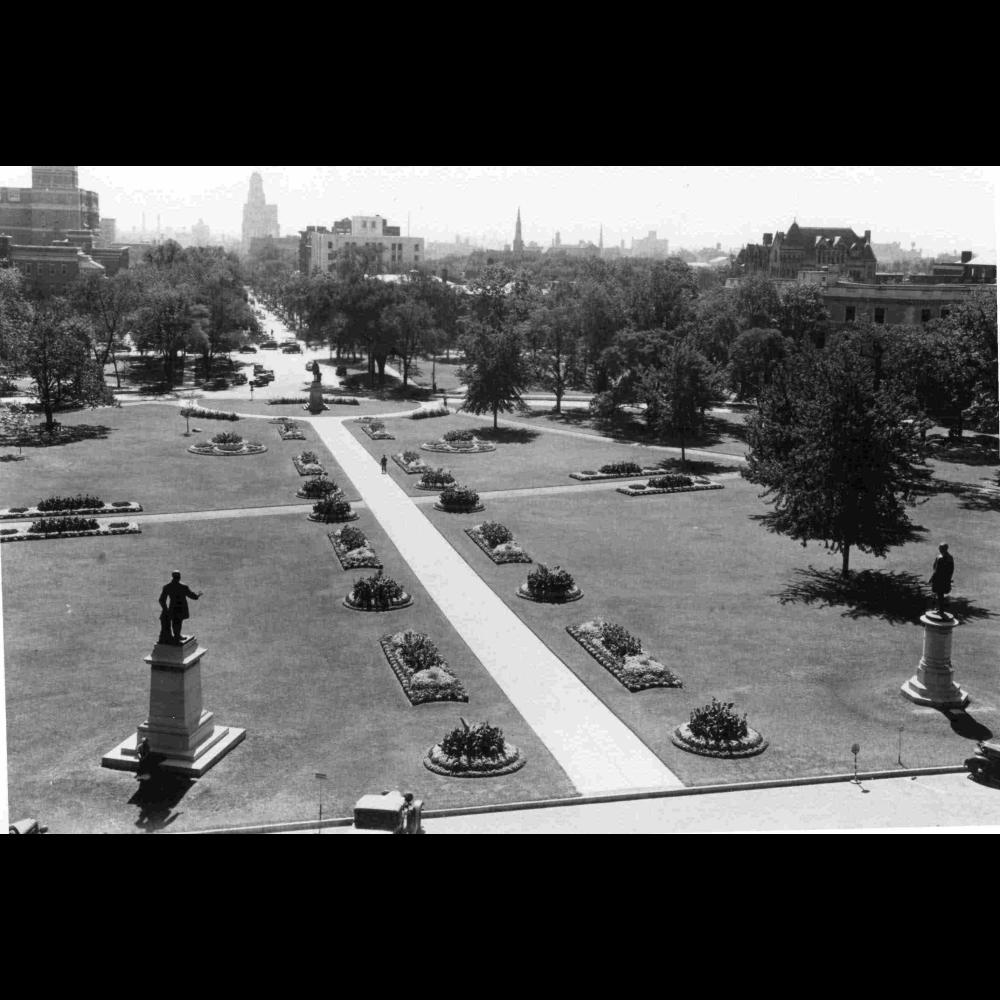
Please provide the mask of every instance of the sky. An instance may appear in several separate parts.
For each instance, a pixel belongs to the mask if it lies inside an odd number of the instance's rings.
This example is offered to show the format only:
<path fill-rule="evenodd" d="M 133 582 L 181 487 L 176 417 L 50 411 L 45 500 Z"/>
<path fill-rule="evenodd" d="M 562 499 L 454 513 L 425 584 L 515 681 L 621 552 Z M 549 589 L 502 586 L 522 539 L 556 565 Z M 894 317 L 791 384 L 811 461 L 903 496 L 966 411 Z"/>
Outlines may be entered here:
<path fill-rule="evenodd" d="M 239 234 L 252 171 L 261 171 L 268 203 L 278 204 L 282 235 L 294 235 L 308 225 L 328 225 L 345 216 L 382 214 L 391 224 L 431 241 L 451 242 L 457 234 L 498 248 L 513 239 L 516 213 L 521 208 L 525 240 L 548 246 L 559 231 L 563 242 L 597 241 L 603 223 L 606 247 L 644 237 L 653 229 L 674 248 L 699 249 L 721 243 L 724 252 L 761 240 L 763 233 L 786 230 L 796 218 L 802 226 L 852 227 L 859 235 L 872 229 L 874 243 L 914 244 L 928 255 L 968 249 L 995 261 L 998 167 L 986 166 L 80 166 L 80 186 L 98 192 L 103 216 L 117 219 L 119 231 L 140 227 L 145 212 L 148 231 L 155 231 L 158 215 L 162 228 L 188 229 L 202 218 L 216 234 Z M 30 186 L 30 166 L 0 167 L 0 186 Z"/>

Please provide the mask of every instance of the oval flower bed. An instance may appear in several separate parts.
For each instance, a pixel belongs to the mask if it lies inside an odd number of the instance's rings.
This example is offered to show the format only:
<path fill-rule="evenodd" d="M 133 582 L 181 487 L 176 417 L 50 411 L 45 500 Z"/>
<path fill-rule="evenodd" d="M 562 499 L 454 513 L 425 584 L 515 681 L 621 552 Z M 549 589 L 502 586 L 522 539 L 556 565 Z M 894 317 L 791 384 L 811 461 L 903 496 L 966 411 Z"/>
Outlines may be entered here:
<path fill-rule="evenodd" d="M 401 454 L 393 455 L 393 459 L 400 468 L 408 475 L 415 475 L 419 474 L 424 475 L 431 471 L 430 467 L 425 463 L 417 452 L 407 451 Z"/>
<path fill-rule="evenodd" d="M 435 702 L 468 702 L 469 698 L 462 684 L 450 671 L 448 664 L 441 656 L 435 644 L 424 634 L 409 630 L 402 633 L 386 636 L 381 639 L 381 645 L 387 659 L 411 704 L 415 706 Z"/>
<path fill-rule="evenodd" d="M 384 576 L 380 571 L 376 576 L 358 580 L 344 602 L 345 607 L 351 610 L 373 613 L 381 613 L 399 610 L 409 607 L 413 604 L 413 599 L 400 585 L 390 578 Z"/>
<path fill-rule="evenodd" d="M 655 688 L 683 688 L 683 683 L 672 671 L 651 657 L 643 650 L 641 642 L 620 626 L 598 620 L 567 627 L 567 632 L 610 673 L 632 693 Z"/>
<path fill-rule="evenodd" d="M 292 459 L 298 473 L 303 477 L 314 476 L 325 476 L 325 470 L 319 462 L 318 458 L 314 452 L 304 452 Z"/>
<path fill-rule="evenodd" d="M 528 575 L 527 582 L 518 590 L 518 596 L 524 599 L 540 603 L 563 604 L 577 601 L 583 597 L 582 591 L 577 587 L 573 578 L 569 573 L 557 567 L 550 571 L 546 565 L 539 565 L 537 569 Z"/>
<path fill-rule="evenodd" d="M 488 522 L 465 530 L 467 534 L 496 565 L 523 563 L 531 564 L 533 561 L 515 540 L 509 529 L 497 523 Z"/>
<path fill-rule="evenodd" d="M 377 441 L 390 440 L 395 440 L 395 437 L 388 433 L 385 429 L 385 424 L 380 421 L 363 418 L 357 422 L 359 422 L 363 431 L 372 439 Z"/>
<path fill-rule="evenodd" d="M 653 476 L 663 471 L 658 468 L 644 468 L 635 462 L 619 462 L 603 466 L 600 471 L 586 470 L 582 472 L 569 474 L 572 479 L 583 482 L 589 482 L 630 478 L 641 476 Z"/>
<path fill-rule="evenodd" d="M 209 442 L 192 446 L 187 450 L 193 454 L 208 457 L 243 457 L 264 454 L 268 449 L 259 443 L 245 441 L 242 437 L 236 434 L 227 433 L 218 435 Z"/>
<path fill-rule="evenodd" d="M 92 518 L 72 517 L 37 521 L 28 527 L 0 529 L 0 543 L 24 542 L 51 539 L 62 539 L 92 537 L 107 537 L 121 535 L 142 534 L 138 523 L 126 521 L 110 522 L 102 524 Z"/>
<path fill-rule="evenodd" d="M 720 703 L 714 697 L 711 704 L 692 712 L 690 723 L 677 728 L 671 738 L 672 743 L 680 749 L 702 756 L 724 759 L 740 759 L 754 757 L 764 752 L 769 745 L 762 735 L 748 726 L 745 715 L 741 718 L 734 711 L 733 703 Z"/>
<path fill-rule="evenodd" d="M 473 490 L 464 487 L 452 486 L 442 492 L 439 501 L 435 505 L 435 509 L 443 512 L 459 514 L 467 514 L 483 512 L 485 508 L 480 502 L 479 494 Z"/>
<path fill-rule="evenodd" d="M 491 443 L 480 441 L 472 431 L 452 431 L 445 434 L 443 438 L 436 441 L 423 444 L 421 449 L 434 453 L 457 454 L 482 454 L 496 451 L 496 446 Z"/>
<path fill-rule="evenodd" d="M 365 534 L 356 528 L 346 527 L 329 534 L 328 536 L 345 571 L 365 568 L 382 569 L 382 565 L 371 546 Z"/>
<path fill-rule="evenodd" d="M 650 496 L 720 490 L 725 489 L 723 485 L 713 483 L 705 477 L 680 475 L 673 474 L 651 478 L 647 484 L 630 484 L 625 487 L 618 487 L 617 492 L 623 495 L 632 497 L 641 496 Z"/>
<path fill-rule="evenodd" d="M 29 508 L 21 507 L 0 511 L 0 520 L 35 520 L 41 518 L 75 516 L 123 515 L 143 512 L 143 506 L 134 502 L 119 502 L 108 504 L 95 497 L 75 497 L 73 498 L 52 498 L 46 501 L 41 501 L 38 506 Z"/>
<path fill-rule="evenodd" d="M 524 767 L 526 761 L 518 747 L 506 741 L 502 731 L 486 722 L 472 727 L 462 718 L 461 725 L 428 751 L 424 764 L 427 769 L 436 774 L 447 777 L 464 778 L 480 778 L 499 777 L 512 774 Z"/>
<path fill-rule="evenodd" d="M 324 477 L 316 477 L 309 479 L 295 495 L 298 499 L 324 500 L 336 495 L 343 496 L 336 483 Z"/>
<path fill-rule="evenodd" d="M 337 493 L 314 505 L 313 512 L 309 516 L 310 520 L 317 523 L 343 523 L 357 520 L 360 516 L 352 510 L 350 503 L 343 499 L 343 494 Z"/>

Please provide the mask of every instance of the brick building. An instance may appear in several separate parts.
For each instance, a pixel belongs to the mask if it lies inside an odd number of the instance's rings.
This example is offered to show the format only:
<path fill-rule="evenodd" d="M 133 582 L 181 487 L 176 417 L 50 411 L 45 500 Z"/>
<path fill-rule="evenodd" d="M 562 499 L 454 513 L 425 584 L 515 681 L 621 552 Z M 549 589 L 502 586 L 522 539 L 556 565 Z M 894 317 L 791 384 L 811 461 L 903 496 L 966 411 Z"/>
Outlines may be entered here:
<path fill-rule="evenodd" d="M 872 283 L 876 282 L 877 260 L 872 246 L 870 229 L 861 238 L 850 228 L 814 228 L 800 227 L 796 220 L 786 233 L 764 234 L 762 244 L 746 246 L 736 261 L 744 274 L 762 273 L 771 278 L 781 280 L 797 280 L 800 271 L 816 271 L 827 270 L 845 280 Z"/>
<path fill-rule="evenodd" d="M 28 188 L 0 187 L 0 233 L 10 236 L 14 244 L 25 246 L 46 246 L 68 237 L 90 238 L 92 243 L 99 243 L 101 237 L 99 199 L 97 193 L 80 189 L 78 181 L 78 166 L 32 166 L 32 186 Z"/>
<path fill-rule="evenodd" d="M 315 271 L 328 272 L 332 270 L 338 255 L 348 248 L 366 249 L 377 253 L 381 273 L 400 273 L 426 261 L 424 238 L 402 237 L 400 228 L 388 226 L 384 218 L 377 215 L 355 217 L 336 222 L 331 230 L 326 227 L 310 227 L 300 234 L 300 269 L 304 275 L 312 275 Z"/>

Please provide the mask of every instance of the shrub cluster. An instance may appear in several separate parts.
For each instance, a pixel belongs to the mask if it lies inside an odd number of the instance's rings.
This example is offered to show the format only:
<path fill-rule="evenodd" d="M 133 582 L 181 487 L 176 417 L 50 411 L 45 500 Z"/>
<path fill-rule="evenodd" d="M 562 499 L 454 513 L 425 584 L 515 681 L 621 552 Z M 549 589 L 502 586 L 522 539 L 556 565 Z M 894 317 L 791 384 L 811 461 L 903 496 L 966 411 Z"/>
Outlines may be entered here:
<path fill-rule="evenodd" d="M 692 734 L 698 738 L 714 742 L 738 741 L 748 737 L 747 715 L 740 717 L 734 712 L 734 703 L 721 703 L 714 697 L 711 704 L 692 712 L 689 727 Z"/>
<path fill-rule="evenodd" d="M 693 480 L 687 476 L 673 474 L 675 475 L 667 475 L 655 478 L 649 480 L 649 488 L 656 489 L 675 489 L 693 486 Z"/>
<path fill-rule="evenodd" d="M 84 495 L 78 495 L 74 497 L 53 497 L 39 502 L 36 509 L 40 512 L 45 512 L 69 510 L 79 510 L 100 508 L 104 506 L 104 501 L 96 496 Z M 24 511 L 13 511 L 19 513 Z"/>
<path fill-rule="evenodd" d="M 443 469 L 437 469 L 426 472 L 421 479 L 421 485 L 433 488 L 454 486 L 455 481 L 454 476 L 449 472 Z"/>
<path fill-rule="evenodd" d="M 642 652 L 642 642 L 618 624 L 606 623 L 602 626 L 601 641 L 609 652 L 623 659 L 630 656 L 639 656 Z"/>
<path fill-rule="evenodd" d="M 360 402 L 357 398 L 349 397 L 324 397 L 324 401 L 326 404 L 333 405 L 360 406 Z"/>
<path fill-rule="evenodd" d="M 96 531 L 99 527 L 97 520 L 91 518 L 71 517 L 41 520 L 33 523 L 28 532 L 34 534 L 51 534 Z"/>
<path fill-rule="evenodd" d="M 350 503 L 342 499 L 342 494 L 338 493 L 327 499 L 321 501 L 314 506 L 313 511 L 316 518 L 325 523 L 333 523 L 347 519 L 352 516 L 352 509 Z"/>
<path fill-rule="evenodd" d="M 369 430 L 374 433 L 382 433 L 385 429 L 385 424 L 381 421 L 372 420 L 367 422 Z"/>
<path fill-rule="evenodd" d="M 527 580 L 527 585 L 530 592 L 537 595 L 566 595 L 575 588 L 575 581 L 569 573 L 557 567 L 551 571 L 544 565 L 539 565 L 537 569 L 529 574 Z"/>
<path fill-rule="evenodd" d="M 402 453 L 401 458 L 405 464 L 410 465 L 422 460 L 422 457 L 419 452 L 408 450 Z"/>
<path fill-rule="evenodd" d="M 240 419 L 236 413 L 205 409 L 198 407 L 188 407 L 180 409 L 180 416 L 183 418 L 189 418 L 235 422 Z"/>
<path fill-rule="evenodd" d="M 620 462 L 606 465 L 600 468 L 601 474 L 610 475 L 640 475 L 643 470 L 639 464 L 632 462 Z"/>
<path fill-rule="evenodd" d="M 299 461 L 305 465 L 320 465 L 318 456 L 313 451 L 305 451 L 299 455 Z"/>
<path fill-rule="evenodd" d="M 335 369 L 335 373 L 336 377 L 343 378 L 347 377 L 348 373 L 347 368 L 343 366 L 340 366 Z"/>
<path fill-rule="evenodd" d="M 443 666 L 444 661 L 438 649 L 434 643 L 427 635 L 409 630 L 402 635 L 402 641 L 398 647 L 398 653 L 409 669 L 415 673 L 431 669 L 435 667 Z"/>
<path fill-rule="evenodd" d="M 479 532 L 484 541 L 493 549 L 513 541 L 513 535 L 511 531 L 503 525 L 493 522 L 487 522 L 479 527 Z"/>
<path fill-rule="evenodd" d="M 304 497 L 308 499 L 324 499 L 339 492 L 337 484 L 325 478 L 320 477 L 311 479 L 305 483 L 301 491 Z"/>
<path fill-rule="evenodd" d="M 501 729 L 490 726 L 488 722 L 471 727 L 463 718 L 462 725 L 451 732 L 440 742 L 441 750 L 450 758 L 457 760 L 464 759 L 468 761 L 483 760 L 495 761 L 503 758 L 507 751 L 505 738 Z"/>
<path fill-rule="evenodd" d="M 475 438 L 473 431 L 461 430 L 448 431 L 444 436 L 443 440 L 448 443 L 454 445 L 460 442 L 474 443 Z"/>
<path fill-rule="evenodd" d="M 338 537 L 340 544 L 346 552 L 350 552 L 367 547 L 368 543 L 367 537 L 361 530 L 351 527 L 346 527 L 340 533 Z"/>
<path fill-rule="evenodd" d="M 229 432 L 225 432 L 212 438 L 212 444 L 219 446 L 242 446 L 244 439 L 238 434 Z"/>
<path fill-rule="evenodd" d="M 459 508 L 478 507 L 480 500 L 479 494 L 470 488 L 458 486 L 448 486 L 441 495 L 440 500 L 442 506 Z"/>
<path fill-rule="evenodd" d="M 434 418 L 445 417 L 450 415 L 450 411 L 442 406 L 441 408 L 426 410 L 421 410 L 411 415 L 411 420 L 422 420 Z"/>
<path fill-rule="evenodd" d="M 400 601 L 405 593 L 402 587 L 392 579 L 384 576 L 380 571 L 376 576 L 356 581 L 352 594 L 352 600 L 354 604 L 366 610 L 385 611 L 391 609 L 393 603 Z"/>

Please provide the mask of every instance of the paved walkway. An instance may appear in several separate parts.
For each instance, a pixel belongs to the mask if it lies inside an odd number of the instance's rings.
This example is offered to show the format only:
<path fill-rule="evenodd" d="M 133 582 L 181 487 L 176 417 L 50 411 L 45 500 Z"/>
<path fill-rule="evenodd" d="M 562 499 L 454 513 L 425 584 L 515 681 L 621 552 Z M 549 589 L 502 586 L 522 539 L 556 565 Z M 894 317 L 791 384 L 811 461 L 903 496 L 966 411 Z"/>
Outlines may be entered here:
<path fill-rule="evenodd" d="M 500 599 L 469 566 L 390 477 L 382 475 L 378 464 L 340 420 L 319 419 L 310 421 L 418 579 L 510 701 L 557 760 L 582 795 L 683 787 L 678 778 L 601 702 L 572 673 Z"/>

